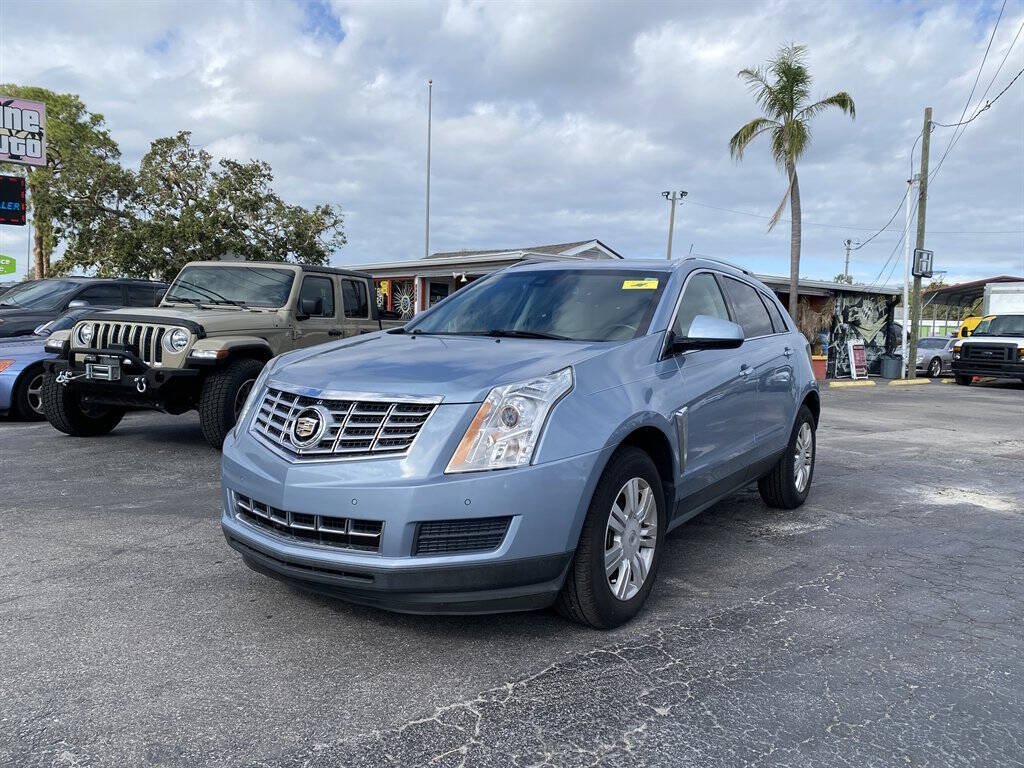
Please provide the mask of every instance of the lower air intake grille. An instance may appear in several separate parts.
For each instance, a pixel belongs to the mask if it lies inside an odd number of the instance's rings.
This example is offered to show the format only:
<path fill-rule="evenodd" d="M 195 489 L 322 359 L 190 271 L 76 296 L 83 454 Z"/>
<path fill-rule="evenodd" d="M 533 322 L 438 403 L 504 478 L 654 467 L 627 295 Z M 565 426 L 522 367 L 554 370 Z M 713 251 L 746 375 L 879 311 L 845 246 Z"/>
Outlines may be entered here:
<path fill-rule="evenodd" d="M 419 523 L 414 548 L 414 555 L 438 554 L 494 550 L 502 544 L 512 517 L 493 517 L 473 519 L 432 521 Z"/>
<path fill-rule="evenodd" d="M 237 493 L 234 497 L 236 515 L 250 524 L 307 542 L 338 548 L 369 552 L 379 552 L 383 525 L 382 521 L 363 520 L 325 515 L 290 512 L 272 507 Z"/>

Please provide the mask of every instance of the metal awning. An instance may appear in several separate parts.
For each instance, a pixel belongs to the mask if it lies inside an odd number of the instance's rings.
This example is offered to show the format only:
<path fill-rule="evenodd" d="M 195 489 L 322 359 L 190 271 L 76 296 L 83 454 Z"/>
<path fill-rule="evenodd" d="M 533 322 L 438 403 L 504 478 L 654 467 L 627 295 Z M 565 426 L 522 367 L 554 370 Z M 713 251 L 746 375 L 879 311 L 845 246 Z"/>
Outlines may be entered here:
<path fill-rule="evenodd" d="M 921 293 L 926 305 L 937 306 L 960 307 L 970 306 L 983 296 L 985 285 L 992 283 L 1017 282 L 1024 281 L 1024 277 L 1016 277 L 1003 275 L 954 285 L 940 287 L 933 289 L 926 289 Z"/>

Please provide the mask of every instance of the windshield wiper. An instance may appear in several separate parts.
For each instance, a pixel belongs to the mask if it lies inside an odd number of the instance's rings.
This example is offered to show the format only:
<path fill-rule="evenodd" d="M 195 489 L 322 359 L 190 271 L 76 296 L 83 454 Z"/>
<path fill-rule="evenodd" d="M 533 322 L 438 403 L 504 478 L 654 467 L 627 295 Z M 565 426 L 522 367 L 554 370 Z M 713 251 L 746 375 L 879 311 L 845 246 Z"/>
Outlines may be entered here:
<path fill-rule="evenodd" d="M 492 337 L 499 337 L 534 339 L 563 340 L 571 340 L 570 337 L 550 333 L 533 331 L 513 330 L 499 330 L 490 330 L 479 334 Z"/>
<path fill-rule="evenodd" d="M 193 304 L 196 308 L 203 309 L 207 309 L 200 300 L 193 298 L 172 296 L 170 297 L 165 297 L 165 301 L 174 302 L 183 302 Z"/>
<path fill-rule="evenodd" d="M 208 303 L 216 305 L 230 305 L 239 307 L 242 309 L 252 311 L 256 311 L 255 309 L 248 306 L 243 300 L 221 299 L 219 300 L 212 300 Z"/>

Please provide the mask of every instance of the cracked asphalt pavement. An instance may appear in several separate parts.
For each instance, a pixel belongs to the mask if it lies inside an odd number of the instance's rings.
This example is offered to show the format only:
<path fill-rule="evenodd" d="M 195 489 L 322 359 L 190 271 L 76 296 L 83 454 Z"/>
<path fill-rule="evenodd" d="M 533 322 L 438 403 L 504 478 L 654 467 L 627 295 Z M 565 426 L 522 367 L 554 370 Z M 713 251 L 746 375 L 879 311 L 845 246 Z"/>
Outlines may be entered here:
<path fill-rule="evenodd" d="M 807 505 L 791 513 L 768 510 L 749 487 L 672 533 L 653 598 L 635 622 L 606 634 L 568 624 L 551 611 L 470 618 L 401 616 L 306 595 L 249 571 L 225 544 L 219 530 L 218 454 L 204 446 L 195 418 L 133 413 L 106 438 L 71 439 L 40 423 L 0 422 L 0 766 L 218 766 L 262 768 L 368 766 L 1024 766 L 1024 387 L 1008 384 L 963 387 L 936 384 L 825 391 L 814 485 Z"/>

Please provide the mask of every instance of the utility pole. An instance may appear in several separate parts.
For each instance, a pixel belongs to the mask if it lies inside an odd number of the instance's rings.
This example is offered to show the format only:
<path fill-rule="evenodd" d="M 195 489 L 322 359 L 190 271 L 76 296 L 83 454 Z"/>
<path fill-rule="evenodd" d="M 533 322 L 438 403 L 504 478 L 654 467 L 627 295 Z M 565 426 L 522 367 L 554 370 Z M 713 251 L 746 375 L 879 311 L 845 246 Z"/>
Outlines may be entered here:
<path fill-rule="evenodd" d="M 849 239 L 844 240 L 845 250 L 845 259 L 843 275 L 848 282 L 852 282 L 849 270 L 850 254 L 852 246 L 860 246 L 860 242 Z"/>
<path fill-rule="evenodd" d="M 908 181 L 908 189 L 905 200 L 904 256 L 903 303 L 902 325 L 903 329 L 901 341 L 902 354 L 901 369 L 901 378 L 907 378 L 908 362 L 910 314 L 909 304 L 910 263 L 911 256 L 910 237 L 910 231 L 912 211 L 912 203 L 914 186 L 918 179 L 918 175 L 914 174 Z"/>
<path fill-rule="evenodd" d="M 667 250 L 667 259 L 671 261 L 672 255 L 672 246 L 674 226 L 675 211 L 677 202 L 681 202 L 688 193 L 681 190 L 679 191 L 663 191 L 662 196 L 671 203 Z"/>
<path fill-rule="evenodd" d="M 425 230 L 424 259 L 429 256 L 430 211 L 430 181 L 431 159 L 432 95 L 432 78 L 428 82 L 428 115 L 427 138 L 426 182 Z"/>
<path fill-rule="evenodd" d="M 924 120 L 922 138 L 920 175 L 918 185 L 918 217 L 917 222 L 916 249 L 923 249 L 925 241 L 926 211 L 929 153 L 932 116 L 932 107 L 926 107 L 924 114 Z M 921 316 L 921 275 L 914 275 L 911 315 L 911 328 L 912 332 L 908 357 L 908 378 L 914 378 L 916 373 L 916 356 L 918 344 L 918 336 L 917 329 L 919 325 Z M 909 231 L 906 236 L 909 240 Z"/>

